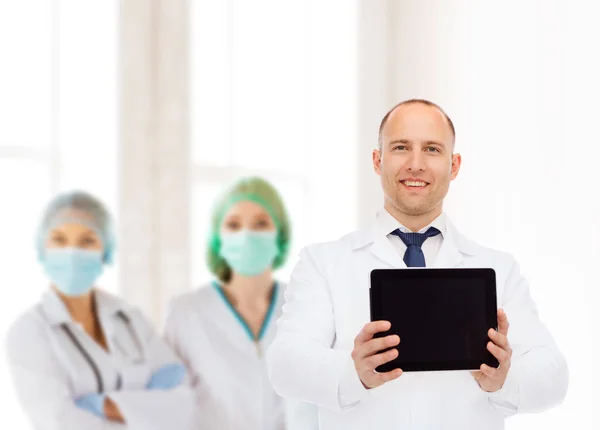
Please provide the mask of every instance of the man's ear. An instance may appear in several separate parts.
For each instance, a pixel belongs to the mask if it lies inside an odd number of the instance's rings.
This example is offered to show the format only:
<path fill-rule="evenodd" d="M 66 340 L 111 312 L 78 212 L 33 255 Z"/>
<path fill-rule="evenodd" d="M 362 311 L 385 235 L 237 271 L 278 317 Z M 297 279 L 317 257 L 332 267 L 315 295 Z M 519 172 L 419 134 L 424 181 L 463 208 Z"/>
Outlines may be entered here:
<path fill-rule="evenodd" d="M 373 167 L 376 174 L 379 175 L 381 174 L 381 158 L 382 154 L 380 150 L 378 149 L 374 149 L 372 153 L 372 157 Z"/>
<path fill-rule="evenodd" d="M 451 176 L 451 180 L 453 180 L 457 177 L 461 167 L 462 159 L 461 155 L 457 153 L 452 155 Z"/>

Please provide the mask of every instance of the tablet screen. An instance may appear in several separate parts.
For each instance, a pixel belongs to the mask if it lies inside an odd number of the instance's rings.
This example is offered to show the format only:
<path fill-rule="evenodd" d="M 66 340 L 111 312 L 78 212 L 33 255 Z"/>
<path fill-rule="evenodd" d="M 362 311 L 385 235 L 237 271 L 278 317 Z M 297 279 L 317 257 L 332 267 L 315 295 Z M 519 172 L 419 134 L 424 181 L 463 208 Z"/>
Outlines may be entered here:
<path fill-rule="evenodd" d="M 391 273 L 382 277 L 375 288 L 378 303 L 375 310 L 379 319 L 390 321 L 392 326 L 390 332 L 400 336 L 401 342 L 398 348 L 399 356 L 392 364 L 382 367 L 383 372 L 398 367 L 406 371 L 425 370 L 478 369 L 483 362 L 497 367 L 497 363 L 485 347 L 489 339 L 487 333 L 489 328 L 496 327 L 495 287 L 488 286 L 489 278 L 469 269 L 465 273 L 460 269 L 445 269 L 415 270 L 397 269 L 404 272 L 414 272 L 399 277 Z M 451 274 L 447 270 L 455 270 Z"/>

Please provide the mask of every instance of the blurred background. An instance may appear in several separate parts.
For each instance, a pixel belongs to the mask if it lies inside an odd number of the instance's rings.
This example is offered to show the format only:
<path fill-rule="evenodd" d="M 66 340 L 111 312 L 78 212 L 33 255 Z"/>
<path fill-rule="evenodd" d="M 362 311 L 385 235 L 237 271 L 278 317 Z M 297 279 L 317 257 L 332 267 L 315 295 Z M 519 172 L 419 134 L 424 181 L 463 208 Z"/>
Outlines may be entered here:
<path fill-rule="evenodd" d="M 529 280 L 539 311 L 568 359 L 572 380 L 565 404 L 544 414 L 509 418 L 506 429 L 598 429 L 600 342 L 595 315 L 600 298 L 600 199 L 598 115 L 600 60 L 595 40 L 600 40 L 599 5 L 583 0 L 511 0 L 500 2 L 457 0 L 153 0 L 0 0 L 0 277 L 5 296 L 0 302 L 0 336 L 23 310 L 37 301 L 48 285 L 36 261 L 33 242 L 42 207 L 58 191 L 81 188 L 100 196 L 114 213 L 119 227 L 117 263 L 100 281 L 105 288 L 140 306 L 160 328 L 169 298 L 211 279 L 203 261 L 208 218 L 213 197 L 228 183 L 244 175 L 260 175 L 273 182 L 285 198 L 293 223 L 292 259 L 277 277 L 286 280 L 302 245 L 337 238 L 369 220 L 382 201 L 377 178 L 371 168 L 371 151 L 376 146 L 379 121 L 391 106 L 406 98 L 427 98 L 443 106 L 457 127 L 457 150 L 463 154 L 463 168 L 447 199 L 446 210 L 461 231 L 479 243 L 515 254 Z M 0 363 L 0 396 L 4 417 L 14 430 L 28 428 L 13 396 L 2 348 Z"/>

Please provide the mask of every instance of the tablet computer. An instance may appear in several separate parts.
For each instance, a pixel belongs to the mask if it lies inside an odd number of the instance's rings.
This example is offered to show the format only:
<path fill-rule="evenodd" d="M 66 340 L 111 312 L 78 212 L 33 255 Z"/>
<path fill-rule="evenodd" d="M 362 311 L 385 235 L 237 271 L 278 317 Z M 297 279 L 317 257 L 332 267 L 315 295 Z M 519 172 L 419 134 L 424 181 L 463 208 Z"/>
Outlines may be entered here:
<path fill-rule="evenodd" d="M 495 357 L 487 350 L 489 328 L 497 329 L 496 277 L 493 269 L 482 268 L 420 269 L 376 269 L 371 272 L 370 303 L 371 321 L 385 320 L 392 324 L 389 331 L 376 334 L 377 338 L 397 333 L 401 340 L 397 348 L 399 353 L 396 359 L 377 368 L 376 372 L 387 372 L 397 368 L 408 371 L 478 370 L 483 363 L 495 368 L 499 365 Z"/>

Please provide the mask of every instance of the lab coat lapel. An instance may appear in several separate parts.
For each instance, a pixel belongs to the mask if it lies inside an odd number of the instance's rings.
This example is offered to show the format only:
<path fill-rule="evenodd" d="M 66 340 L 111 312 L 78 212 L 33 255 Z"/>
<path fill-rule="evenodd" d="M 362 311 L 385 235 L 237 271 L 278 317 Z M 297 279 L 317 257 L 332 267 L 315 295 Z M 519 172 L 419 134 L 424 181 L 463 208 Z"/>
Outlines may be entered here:
<path fill-rule="evenodd" d="M 114 359 L 129 363 L 138 364 L 144 362 L 144 353 L 142 341 L 139 336 L 136 330 L 135 324 L 131 319 L 130 313 L 118 298 L 102 290 L 95 290 L 96 309 L 100 323 L 102 327 L 110 354 Z"/>
<path fill-rule="evenodd" d="M 369 225 L 357 231 L 352 246 L 352 250 L 369 249 L 370 253 L 379 260 L 394 268 L 407 268 L 401 256 L 394 247 L 388 238 L 387 233 L 380 231 L 376 215 Z"/>
<path fill-rule="evenodd" d="M 111 301 L 100 291 L 96 289 L 95 293 L 95 308 L 97 315 L 99 321 L 102 327 L 104 334 L 107 339 L 113 336 L 114 332 L 115 326 L 113 322 L 113 318 L 115 311 L 111 305 Z"/>
<path fill-rule="evenodd" d="M 395 268 L 405 268 L 407 267 L 402 258 L 398 252 L 394 247 L 386 235 L 377 235 L 371 249 L 372 254 L 379 259 Z"/>
<path fill-rule="evenodd" d="M 443 241 L 434 264 L 433 267 L 438 268 L 452 268 L 460 266 L 464 261 L 466 256 L 477 254 L 478 249 L 477 245 L 472 242 L 459 233 L 455 226 L 446 218 L 446 231 L 443 237 Z"/>
<path fill-rule="evenodd" d="M 66 307 L 56 292 L 51 289 L 44 293 L 42 300 L 42 309 L 48 323 L 53 326 L 72 322 L 72 319 Z"/>
<path fill-rule="evenodd" d="M 464 258 L 462 253 L 459 250 L 457 246 L 455 241 L 450 237 L 445 237 L 440 248 L 437 256 L 434 263 L 433 268 L 451 268 L 459 266 L 462 262 Z"/>

